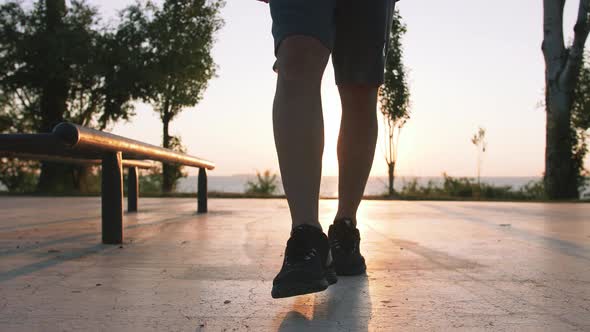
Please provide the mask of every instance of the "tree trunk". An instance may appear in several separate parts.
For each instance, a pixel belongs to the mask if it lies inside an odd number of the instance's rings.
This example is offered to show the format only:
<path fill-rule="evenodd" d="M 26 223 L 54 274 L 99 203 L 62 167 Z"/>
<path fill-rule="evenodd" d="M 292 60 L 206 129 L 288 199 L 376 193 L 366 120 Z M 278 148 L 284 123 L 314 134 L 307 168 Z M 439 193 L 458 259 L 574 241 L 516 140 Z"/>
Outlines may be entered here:
<path fill-rule="evenodd" d="M 174 170 L 172 165 L 165 163 L 163 163 L 162 167 L 162 193 L 170 193 L 174 189 L 174 185 L 175 179 L 173 179 L 174 175 Z M 167 116 L 163 116 L 163 148 L 170 148 L 169 122 L 171 122 Z"/>
<path fill-rule="evenodd" d="M 477 182 L 479 188 L 481 185 L 481 158 L 479 148 L 478 146 L 478 154 L 477 171 Z"/>
<path fill-rule="evenodd" d="M 563 19 L 565 0 L 543 0 L 543 30 L 544 36 L 542 47 L 546 68 L 545 72 L 546 100 L 546 140 L 544 185 L 547 197 L 551 199 L 578 199 L 578 174 L 572 154 L 574 141 L 572 135 L 571 108 L 582 62 L 584 47 L 590 28 L 589 20 L 590 0 L 579 0 L 578 14 L 574 29 L 574 37 L 571 47 L 565 47 L 563 28 Z"/>
<path fill-rule="evenodd" d="M 388 169 L 389 183 L 388 181 L 389 196 L 393 196 L 395 194 L 394 183 L 394 176 L 395 162 L 390 162 L 392 163 L 388 163 Z"/>
<path fill-rule="evenodd" d="M 573 148 L 573 144 L 571 122 L 571 108 L 573 93 L 571 91 L 569 96 L 566 91 L 561 91 L 555 88 L 549 88 L 548 91 L 546 113 L 546 133 L 545 170 L 544 183 L 547 196 L 551 199 L 574 199 L 578 198 L 578 193 L 577 172 L 572 154 Z"/>
<path fill-rule="evenodd" d="M 49 71 L 51 74 L 44 83 L 41 95 L 40 105 L 41 117 L 40 132 L 50 132 L 56 124 L 63 121 L 63 116 L 66 111 L 66 106 L 68 91 L 67 77 L 65 59 L 59 55 L 65 50 L 55 48 L 63 43 L 57 43 L 60 33 L 63 28 L 63 19 L 66 13 L 66 7 L 65 0 L 46 0 L 46 19 L 45 23 L 46 31 L 46 38 L 54 42 L 46 42 L 50 45 L 46 51 L 51 57 L 49 62 L 56 67 Z"/>
<path fill-rule="evenodd" d="M 73 177 L 74 188 L 77 192 L 86 193 L 90 192 L 94 189 L 92 185 L 93 185 L 91 178 L 93 174 L 93 167 L 88 165 L 77 165 L 74 169 L 74 179 Z"/>
<path fill-rule="evenodd" d="M 59 58 L 56 62 L 56 66 L 51 70 L 52 75 L 48 77 L 42 89 L 40 104 L 41 121 L 39 131 L 42 132 L 51 132 L 54 126 L 63 120 L 63 116 L 66 111 L 66 106 L 68 90 L 68 85 L 65 70 L 65 64 L 59 62 L 65 59 Z M 37 188 L 39 192 L 70 191 L 74 189 L 72 167 L 63 164 L 51 162 L 43 162 L 41 168 L 41 172 Z M 63 25 L 63 20 L 66 10 L 65 0 L 46 0 L 46 30 L 47 38 L 56 38 L 56 34 L 58 34 Z M 47 49 L 46 54 L 61 54 L 64 50 Z M 47 43 L 55 45 L 57 43 Z"/>

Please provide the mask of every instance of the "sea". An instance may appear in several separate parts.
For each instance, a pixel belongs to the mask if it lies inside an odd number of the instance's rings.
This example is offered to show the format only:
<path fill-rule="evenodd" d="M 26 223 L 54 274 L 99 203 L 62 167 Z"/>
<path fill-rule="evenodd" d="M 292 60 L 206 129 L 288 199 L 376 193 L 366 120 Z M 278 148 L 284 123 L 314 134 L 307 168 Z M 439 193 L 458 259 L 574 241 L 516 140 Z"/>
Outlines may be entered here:
<path fill-rule="evenodd" d="M 246 189 L 248 181 L 255 181 L 256 175 L 244 175 L 216 176 L 208 174 L 208 191 L 227 193 L 244 193 Z M 482 183 L 486 183 L 498 186 L 511 186 L 513 190 L 517 190 L 530 182 L 541 180 L 541 177 L 481 177 Z M 444 179 L 440 176 L 426 176 L 422 177 L 408 176 L 400 176 L 395 178 L 394 186 L 397 191 L 401 190 L 406 183 L 415 179 L 419 185 L 426 185 L 430 180 L 437 184 L 442 184 Z M 380 195 L 387 192 L 387 177 L 370 177 L 367 184 L 364 195 Z M 338 180 L 337 176 L 323 176 L 320 187 L 320 195 L 323 197 L 336 197 L 338 189 Z M 197 176 L 190 176 L 179 180 L 176 191 L 183 193 L 193 193 L 197 191 Z M 280 178 L 277 178 L 277 194 L 284 194 Z"/>

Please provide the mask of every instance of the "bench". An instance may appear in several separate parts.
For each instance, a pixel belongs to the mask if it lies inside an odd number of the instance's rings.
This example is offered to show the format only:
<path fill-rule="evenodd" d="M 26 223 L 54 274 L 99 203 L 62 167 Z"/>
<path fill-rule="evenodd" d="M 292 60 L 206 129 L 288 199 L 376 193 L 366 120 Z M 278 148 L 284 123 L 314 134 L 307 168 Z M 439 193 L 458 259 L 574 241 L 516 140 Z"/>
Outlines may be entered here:
<path fill-rule="evenodd" d="M 157 166 L 153 163 L 141 160 L 123 159 L 122 162 L 122 167 L 128 169 L 127 188 L 127 196 L 128 200 L 127 205 L 127 212 L 137 212 L 139 191 L 138 176 L 138 169 L 152 169 Z M 15 158 L 29 160 L 33 160 L 50 161 L 62 163 L 96 166 L 100 166 L 102 164 L 102 160 L 98 159 L 87 159 L 53 155 L 14 152 L 0 151 L 0 157 L 7 158 Z M 0 134 L 0 145 L 3 137 Z"/>
<path fill-rule="evenodd" d="M 150 168 L 155 166 L 143 160 L 150 160 L 199 168 L 198 178 L 197 213 L 207 213 L 207 170 L 215 169 L 215 164 L 207 160 L 116 135 L 69 123 L 63 122 L 54 127 L 52 133 L 30 134 L 0 134 L 0 155 L 6 157 L 15 157 L 27 159 L 50 160 L 69 163 L 100 164 L 102 169 L 101 190 L 101 204 L 102 242 L 106 244 L 119 244 L 123 242 L 123 167 L 128 168 L 128 212 L 136 212 L 139 192 L 138 168 Z"/>

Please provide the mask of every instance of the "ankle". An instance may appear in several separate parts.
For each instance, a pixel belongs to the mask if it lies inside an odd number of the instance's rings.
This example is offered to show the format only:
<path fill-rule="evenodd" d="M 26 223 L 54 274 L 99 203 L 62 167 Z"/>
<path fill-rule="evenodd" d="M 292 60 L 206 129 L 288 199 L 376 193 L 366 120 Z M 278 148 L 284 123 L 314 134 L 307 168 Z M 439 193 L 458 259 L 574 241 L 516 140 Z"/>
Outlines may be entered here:
<path fill-rule="evenodd" d="M 323 229 L 319 221 L 293 221 L 292 225 L 292 229 L 294 229 L 299 226 L 304 225 L 312 226 L 319 229 L 319 230 L 323 232 Z"/>
<path fill-rule="evenodd" d="M 349 220 L 351 221 L 353 226 L 356 227 L 357 223 L 356 216 L 350 217 L 343 215 L 339 215 L 337 214 L 335 218 L 333 223 L 340 220 Z"/>

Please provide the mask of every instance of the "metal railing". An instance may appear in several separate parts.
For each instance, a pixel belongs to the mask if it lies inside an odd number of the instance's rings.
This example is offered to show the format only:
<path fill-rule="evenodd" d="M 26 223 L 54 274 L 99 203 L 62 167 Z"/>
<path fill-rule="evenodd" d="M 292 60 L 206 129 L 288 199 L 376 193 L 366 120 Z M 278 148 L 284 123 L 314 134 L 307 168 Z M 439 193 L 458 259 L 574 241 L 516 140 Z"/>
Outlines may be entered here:
<path fill-rule="evenodd" d="M 76 164 L 94 166 L 101 165 L 102 161 L 101 159 L 90 159 L 76 158 L 68 156 L 49 155 L 29 153 L 24 153 L 0 151 L 0 157 L 7 158 L 14 158 L 28 160 L 51 161 L 61 163 Z M 122 162 L 122 166 L 126 168 L 131 167 L 136 167 L 142 169 L 151 169 L 157 166 L 153 163 L 142 160 L 128 159 L 124 159 Z M 0 145 L 2 139 L 0 135 Z"/>
<path fill-rule="evenodd" d="M 139 186 L 138 175 L 138 168 L 151 168 L 155 165 L 139 159 L 150 160 L 199 168 L 198 178 L 197 213 L 207 213 L 207 177 L 206 170 L 214 170 L 215 164 L 210 161 L 120 136 L 92 129 L 69 123 L 61 123 L 53 129 L 52 133 L 38 134 L 0 134 L 0 156 L 28 159 L 54 161 L 68 163 L 77 163 L 102 166 L 101 188 L 102 230 L 102 242 L 106 244 L 119 244 L 123 242 L 123 167 L 128 168 L 128 212 L 136 212 L 138 207 Z"/>
<path fill-rule="evenodd" d="M 214 169 L 215 165 L 211 162 L 200 158 L 191 156 L 153 145 L 92 129 L 69 123 L 62 123 L 53 128 L 53 134 L 61 140 L 68 148 L 79 151 L 86 152 L 91 152 L 95 151 L 104 152 L 120 152 L 124 154 L 125 158 L 134 159 L 147 159 L 170 163 L 175 163 L 189 166 L 210 169 Z"/>

